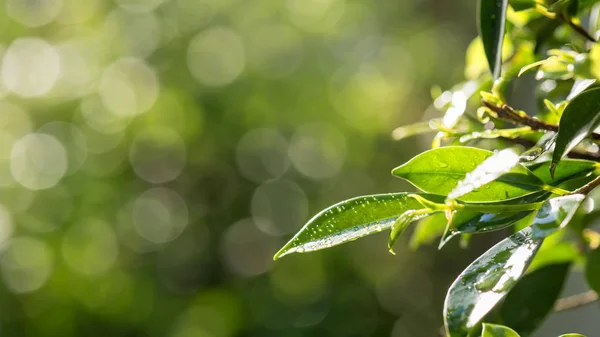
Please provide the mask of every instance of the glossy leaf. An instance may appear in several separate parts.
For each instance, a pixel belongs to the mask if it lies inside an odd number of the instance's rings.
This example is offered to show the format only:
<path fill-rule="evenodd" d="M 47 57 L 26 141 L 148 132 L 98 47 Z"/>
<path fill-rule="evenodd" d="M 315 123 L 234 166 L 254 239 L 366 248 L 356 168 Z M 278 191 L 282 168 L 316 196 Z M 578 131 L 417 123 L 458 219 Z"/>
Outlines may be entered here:
<path fill-rule="evenodd" d="M 570 180 L 586 176 L 593 172 L 597 167 L 597 163 L 592 161 L 572 159 L 565 159 L 558 163 L 554 172 L 554 178 L 550 175 L 550 171 L 548 169 L 549 161 L 538 163 L 528 167 L 532 172 L 545 183 L 557 186 Z"/>
<path fill-rule="evenodd" d="M 585 276 L 588 284 L 596 293 L 600 294 L 600 248 L 596 248 L 591 252 L 587 256 L 585 268 Z"/>
<path fill-rule="evenodd" d="M 574 83 L 570 92 L 566 99 L 569 101 L 576 97 L 582 92 L 588 88 L 596 82 L 596 79 L 582 79 L 579 78 L 575 79 Z"/>
<path fill-rule="evenodd" d="M 580 334 L 574 333 L 570 333 L 568 334 L 564 334 L 558 337 L 587 337 L 585 336 Z"/>
<path fill-rule="evenodd" d="M 463 196 L 497 179 L 504 174 L 510 172 L 513 168 L 519 164 L 519 155 L 512 149 L 505 149 L 494 153 L 482 162 L 472 171 L 467 174 L 464 179 L 459 181 L 454 189 L 447 194 L 447 201 L 453 200 Z"/>
<path fill-rule="evenodd" d="M 508 325 L 520 334 L 528 336 L 540 325 L 553 308 L 555 302 L 559 296 L 569 271 L 570 263 L 562 263 L 556 264 L 548 265 L 528 274 L 521 279 L 507 296 L 501 306 L 499 311 L 500 321 L 504 324 Z"/>
<path fill-rule="evenodd" d="M 341 202 L 326 209 L 317 214 L 275 255 L 275 259 L 294 252 L 302 253 L 327 248 L 360 238 L 367 235 L 389 229 L 399 216 L 409 210 L 423 209 L 422 205 L 408 195 L 413 193 L 390 193 L 358 197 Z M 444 197 L 428 195 L 428 199 L 438 202 L 443 202 Z"/>
<path fill-rule="evenodd" d="M 456 186 L 462 180 L 471 172 L 488 158 L 492 156 L 494 152 L 470 147 L 444 147 L 427 151 L 418 155 L 403 165 L 394 169 L 392 173 L 397 176 L 407 180 L 424 192 L 447 196 Z M 523 166 L 519 164 L 508 173 L 502 175 L 495 180 L 457 199 L 469 202 L 485 202 L 511 199 L 545 189 L 544 183 Z"/>
<path fill-rule="evenodd" d="M 559 197 L 546 201 L 537 212 L 531 226 L 527 227 L 505 239 L 493 247 L 478 258 L 462 272 L 449 289 L 444 308 L 444 314 L 445 326 L 450 337 L 466 337 L 470 332 L 480 321 L 512 288 L 525 271 L 541 245 L 545 237 L 566 226 L 585 197 L 578 194 Z"/>
<path fill-rule="evenodd" d="M 395 254 L 392 248 L 395 243 L 398 239 L 412 222 L 423 218 L 434 212 L 428 209 L 421 209 L 419 210 L 409 210 L 400 215 L 393 224 L 391 229 L 390 236 L 388 243 L 388 247 L 391 253 Z"/>
<path fill-rule="evenodd" d="M 531 211 L 492 213 L 482 213 L 464 209 L 453 212 L 447 228 L 440 243 L 439 248 L 446 244 L 449 240 L 458 235 L 468 233 L 483 233 L 500 230 L 508 227 L 525 218 L 533 212 Z M 551 192 L 541 191 L 526 196 L 506 201 L 494 203 L 487 203 L 490 205 L 511 205 L 533 203 L 539 202 L 548 198 Z"/>
<path fill-rule="evenodd" d="M 506 15 L 508 0 L 479 0 L 478 23 L 479 31 L 483 44 L 490 70 L 494 78 L 500 77 L 502 58 L 502 49 L 505 27 Z"/>
<path fill-rule="evenodd" d="M 505 326 L 496 324 L 484 323 L 483 326 L 482 337 L 521 337 L 514 330 Z"/>
<path fill-rule="evenodd" d="M 571 101 L 565 109 L 561 117 L 556 142 L 555 148 L 550 168 L 551 172 L 554 172 L 556 165 L 560 162 L 561 158 L 575 147 L 580 142 L 594 131 L 594 129 L 600 125 L 600 88 L 593 88 L 582 93 Z"/>

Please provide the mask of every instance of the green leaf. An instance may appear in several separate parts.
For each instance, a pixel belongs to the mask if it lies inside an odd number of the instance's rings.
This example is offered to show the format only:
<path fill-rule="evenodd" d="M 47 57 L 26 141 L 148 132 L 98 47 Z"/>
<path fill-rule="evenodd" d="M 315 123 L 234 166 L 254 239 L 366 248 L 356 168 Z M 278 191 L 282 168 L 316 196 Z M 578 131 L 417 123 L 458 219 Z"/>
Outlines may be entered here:
<path fill-rule="evenodd" d="M 484 323 L 483 326 L 482 337 L 521 337 L 513 330 L 505 326 L 501 325 L 486 323 Z"/>
<path fill-rule="evenodd" d="M 422 123 L 417 123 L 396 128 L 392 133 L 393 140 L 399 140 L 418 135 L 437 131 L 430 127 L 430 122 L 420 122 Z"/>
<path fill-rule="evenodd" d="M 424 244 L 430 244 L 437 238 L 443 235 L 445 229 L 447 224 L 447 220 L 444 213 L 437 213 L 424 219 L 420 220 L 416 226 L 411 238 L 409 245 L 411 249 L 415 249 Z"/>
<path fill-rule="evenodd" d="M 503 240 L 478 258 L 462 272 L 449 289 L 444 308 L 444 319 L 447 332 L 450 337 L 466 337 L 480 321 L 512 288 L 525 271 L 542 243 L 544 238 L 567 225 L 585 197 L 578 194 L 559 197 L 546 201 L 537 212 L 531 226 L 527 227 Z"/>
<path fill-rule="evenodd" d="M 535 7 L 536 5 L 536 1 L 534 0 L 510 0 L 510 4 L 512 8 L 516 11 L 520 11 L 530 9 Z"/>
<path fill-rule="evenodd" d="M 586 176 L 595 171 L 597 167 L 597 163 L 592 161 L 572 159 L 565 159 L 558 163 L 554 172 L 554 177 L 553 179 L 548 169 L 549 161 L 534 164 L 528 167 L 533 173 L 545 183 L 557 186 L 570 180 Z"/>
<path fill-rule="evenodd" d="M 397 218 L 407 211 L 420 209 L 424 207 L 417 201 L 407 195 L 414 193 L 391 193 L 358 197 L 341 202 L 326 209 L 317 214 L 275 255 L 274 259 L 296 252 L 300 253 L 327 248 L 357 239 L 364 236 L 382 231 L 390 228 Z M 432 201 L 443 202 L 443 196 L 421 195 Z"/>
<path fill-rule="evenodd" d="M 580 334 L 574 333 L 570 333 L 568 334 L 564 334 L 558 337 L 587 337 L 585 336 Z"/>
<path fill-rule="evenodd" d="M 596 293 L 600 294 L 600 248 L 597 248 L 590 252 L 587 256 L 585 268 L 585 276 L 588 284 Z"/>
<path fill-rule="evenodd" d="M 500 77 L 502 58 L 502 46 L 505 28 L 506 15 L 508 0 L 479 0 L 478 22 L 479 32 L 482 39 L 485 52 L 491 73 L 495 79 Z"/>
<path fill-rule="evenodd" d="M 467 175 L 488 158 L 492 156 L 494 152 L 470 147 L 443 147 L 421 153 L 403 165 L 396 168 L 392 171 L 394 175 L 407 180 L 422 191 L 440 195 L 447 195 L 455 188 L 459 181 L 464 180 Z M 484 202 L 511 199 L 545 189 L 545 184 L 525 167 L 519 164 L 508 173 L 501 176 L 497 179 L 471 192 L 460 197 L 459 200 L 471 202 Z"/>
<path fill-rule="evenodd" d="M 521 279 L 507 296 L 500 308 L 499 313 L 501 322 L 511 327 L 520 334 L 529 336 L 542 322 L 551 311 L 561 292 L 564 282 L 569 271 L 570 263 L 561 263 L 557 264 L 548 265 L 528 274 Z"/>
<path fill-rule="evenodd" d="M 391 253 L 395 255 L 395 253 L 392 248 L 395 243 L 398 239 L 412 222 L 423 218 L 433 213 L 433 211 L 429 209 L 422 209 L 418 210 L 409 210 L 400 215 L 397 220 L 393 223 L 388 243 L 388 247 Z"/>
<path fill-rule="evenodd" d="M 580 142 L 594 131 L 594 129 L 600 125 L 600 88 L 594 88 L 583 92 L 572 100 L 565 109 L 561 117 L 556 142 L 555 148 L 550 167 L 551 172 L 555 172 L 556 166 L 564 155 L 570 151 Z"/>
<path fill-rule="evenodd" d="M 439 245 L 440 249 L 455 236 L 467 233 L 483 233 L 500 230 L 508 227 L 525 218 L 533 212 L 531 211 L 493 213 L 488 213 L 476 212 L 469 210 L 462 209 L 453 212 L 447 228 Z M 534 203 L 542 201 L 548 198 L 551 193 L 546 191 L 541 191 L 526 196 L 506 201 L 493 203 L 487 203 L 487 205 L 512 205 Z"/>
<path fill-rule="evenodd" d="M 596 79 L 584 79 L 578 78 L 576 79 L 575 79 L 574 83 L 570 92 L 566 99 L 568 101 L 569 101 L 576 97 L 582 92 L 588 88 L 596 82 Z"/>

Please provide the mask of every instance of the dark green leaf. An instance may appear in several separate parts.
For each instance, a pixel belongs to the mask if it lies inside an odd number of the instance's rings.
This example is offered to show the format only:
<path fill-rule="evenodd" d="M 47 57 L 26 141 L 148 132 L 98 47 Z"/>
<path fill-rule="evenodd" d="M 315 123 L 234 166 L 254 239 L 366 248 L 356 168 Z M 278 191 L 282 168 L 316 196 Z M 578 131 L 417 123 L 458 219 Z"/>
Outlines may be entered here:
<path fill-rule="evenodd" d="M 426 192 L 441 195 L 446 195 L 452 191 L 460 181 L 464 180 L 467 175 L 488 158 L 492 156 L 493 152 L 471 147 L 444 147 L 427 151 L 418 155 L 403 165 L 394 169 L 392 173 L 396 176 L 406 179 L 418 188 Z M 459 198 L 459 200 L 471 202 L 485 202 L 511 199 L 542 190 L 545 186 L 543 182 L 522 165 L 519 164 L 510 171 L 497 179 Z"/>
<path fill-rule="evenodd" d="M 600 248 L 596 248 L 591 252 L 587 255 L 585 270 L 585 276 L 588 284 L 596 293 L 600 294 Z"/>
<path fill-rule="evenodd" d="M 521 337 L 513 330 L 505 326 L 487 323 L 484 323 L 483 326 L 482 337 Z"/>
<path fill-rule="evenodd" d="M 457 235 L 467 233 L 482 233 L 504 229 L 527 217 L 532 211 L 494 213 L 484 213 L 467 210 L 462 209 L 454 212 L 442 239 L 439 248 L 446 244 L 451 239 Z M 548 198 L 551 194 L 550 192 L 540 191 L 526 196 L 506 201 L 486 204 L 491 205 L 511 205 L 533 203 L 539 202 Z"/>
<path fill-rule="evenodd" d="M 545 237 L 566 226 L 585 197 L 579 194 L 559 197 L 546 201 L 536 214 L 531 226 L 523 229 L 500 242 L 478 258 L 462 272 L 449 289 L 444 308 L 444 314 L 445 326 L 450 337 L 466 337 L 470 332 L 480 321 L 512 288 L 525 271 L 542 243 Z"/>
<path fill-rule="evenodd" d="M 530 335 L 551 311 L 557 298 L 559 296 L 570 267 L 570 263 L 559 263 L 545 266 L 527 275 L 521 279 L 507 296 L 500 308 L 500 318 L 502 323 L 511 327 L 520 334 L 525 335 Z"/>
<path fill-rule="evenodd" d="M 486 56 L 490 70 L 494 78 L 500 77 L 502 57 L 502 47 L 504 35 L 507 8 L 508 0 L 480 0 L 479 4 L 478 21 L 479 33 L 482 39 Z"/>
<path fill-rule="evenodd" d="M 559 123 L 559 128 L 554 152 L 550 169 L 552 173 L 563 156 L 570 151 L 580 142 L 594 131 L 594 129 L 600 125 L 600 88 L 593 88 L 582 93 L 571 101 L 564 110 Z"/>
<path fill-rule="evenodd" d="M 510 0 L 510 4 L 512 8 L 516 11 L 520 11 L 529 9 L 534 8 L 536 4 L 535 0 Z"/>
<path fill-rule="evenodd" d="M 563 160 L 556 166 L 553 179 L 548 168 L 549 162 L 541 162 L 528 167 L 532 172 L 545 183 L 557 186 L 567 181 L 585 176 L 591 173 L 597 168 L 597 163 L 592 161 L 572 159 Z"/>
<path fill-rule="evenodd" d="M 327 248 L 360 238 L 367 235 L 389 229 L 399 216 L 409 210 L 423 209 L 422 205 L 413 198 L 408 197 L 409 193 L 390 193 L 358 197 L 338 203 L 322 211 L 316 215 L 275 255 L 275 259 L 291 253 L 313 251 Z M 443 202 L 444 198 L 440 196 L 422 195 L 428 199 L 438 202 Z"/>

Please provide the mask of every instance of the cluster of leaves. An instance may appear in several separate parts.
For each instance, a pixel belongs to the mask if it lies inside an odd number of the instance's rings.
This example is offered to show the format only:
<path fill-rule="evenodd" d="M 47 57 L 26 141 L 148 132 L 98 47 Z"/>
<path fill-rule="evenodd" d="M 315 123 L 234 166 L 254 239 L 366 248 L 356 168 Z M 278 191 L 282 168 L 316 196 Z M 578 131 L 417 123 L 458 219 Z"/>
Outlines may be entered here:
<path fill-rule="evenodd" d="M 593 0 L 480 0 L 478 19 L 480 35 L 467 50 L 466 81 L 434 97 L 434 106 L 445 115 L 428 123 L 401 127 L 393 132 L 396 139 L 431 131 L 436 132 L 431 150 L 420 154 L 392 171 L 393 175 L 408 181 L 421 191 L 362 196 L 335 204 L 316 215 L 276 254 L 276 258 L 295 252 L 299 253 L 324 249 L 384 230 L 390 230 L 389 249 L 393 254 L 393 245 L 412 222 L 420 221 L 410 244 L 417 246 L 441 235 L 440 248 L 457 235 L 467 239 L 472 235 L 514 227 L 514 233 L 488 250 L 463 271 L 449 289 L 444 308 L 445 331 L 449 337 L 480 336 L 488 337 L 529 335 L 553 308 L 571 264 L 584 262 L 589 283 L 594 290 L 600 291 L 600 252 L 597 248 L 599 234 L 589 228 L 589 215 L 596 210 L 588 195 L 600 183 L 597 140 L 600 136 L 593 131 L 600 126 L 600 87 L 595 87 L 600 74 L 600 47 L 590 33 L 579 24 L 582 17 L 589 21 L 589 31 L 595 32 L 600 8 Z M 517 104 L 535 106 L 531 111 L 521 111 L 511 107 Z M 531 69 L 537 69 L 534 81 L 527 81 Z"/>

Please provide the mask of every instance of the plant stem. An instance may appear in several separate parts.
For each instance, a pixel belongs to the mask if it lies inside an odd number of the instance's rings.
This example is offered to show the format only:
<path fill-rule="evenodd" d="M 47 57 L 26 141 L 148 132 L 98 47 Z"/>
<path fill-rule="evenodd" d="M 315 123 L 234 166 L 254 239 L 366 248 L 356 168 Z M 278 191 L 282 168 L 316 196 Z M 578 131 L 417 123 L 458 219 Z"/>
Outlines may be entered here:
<path fill-rule="evenodd" d="M 572 28 L 579 34 L 588 40 L 595 43 L 597 42 L 595 38 L 590 35 L 585 29 L 571 20 L 572 19 L 567 17 L 562 13 L 557 16 L 561 19 L 560 20 L 566 23 Z"/>
<path fill-rule="evenodd" d="M 555 124 L 547 123 L 535 118 L 529 116 L 523 113 L 520 113 L 511 107 L 505 104 L 501 106 L 485 101 L 482 101 L 483 105 L 484 105 L 495 113 L 501 119 L 527 126 L 534 130 L 538 130 L 558 132 L 559 126 Z M 600 134 L 592 133 L 589 137 L 595 140 L 600 140 Z"/>
<path fill-rule="evenodd" d="M 559 312 L 572 309 L 586 305 L 590 304 L 598 300 L 598 296 L 596 292 L 592 290 L 571 296 L 557 300 L 554 306 L 554 312 Z"/>
<path fill-rule="evenodd" d="M 590 192 L 595 188 L 600 185 L 600 176 L 599 176 L 587 184 L 571 192 L 570 194 L 581 194 L 586 195 Z"/>

